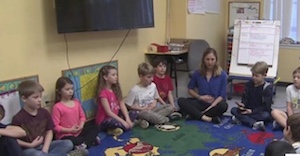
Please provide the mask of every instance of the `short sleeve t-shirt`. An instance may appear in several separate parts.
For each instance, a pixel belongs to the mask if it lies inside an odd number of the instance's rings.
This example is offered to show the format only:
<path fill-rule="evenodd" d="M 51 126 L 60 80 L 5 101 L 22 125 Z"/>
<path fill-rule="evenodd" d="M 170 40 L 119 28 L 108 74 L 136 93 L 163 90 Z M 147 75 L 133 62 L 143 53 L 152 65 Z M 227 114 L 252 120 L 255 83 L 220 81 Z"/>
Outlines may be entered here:
<path fill-rule="evenodd" d="M 159 95 L 165 102 L 168 102 L 168 95 L 169 91 L 173 91 L 174 89 L 172 82 L 172 79 L 167 75 L 166 74 L 164 78 L 157 77 L 159 76 L 154 75 L 153 80 L 153 81 L 156 85 Z"/>
<path fill-rule="evenodd" d="M 39 108 L 37 113 L 35 116 L 30 114 L 24 109 L 22 109 L 13 117 L 12 124 L 13 125 L 19 126 L 25 130 L 27 135 L 25 137 L 21 138 L 20 139 L 26 142 L 31 142 L 36 138 L 39 136 L 41 136 L 45 137 L 46 132 L 49 130 L 53 130 L 54 128 L 54 126 L 50 113 L 46 110 L 42 108 Z"/>
<path fill-rule="evenodd" d="M 107 89 L 103 89 L 99 94 L 100 94 L 99 97 L 102 98 L 106 98 L 108 102 L 110 109 L 113 113 L 118 115 L 119 114 L 120 106 L 119 99 L 118 101 L 117 97 L 113 91 Z M 96 116 L 96 124 L 98 125 L 102 123 L 106 118 L 110 118 L 109 117 L 106 113 L 101 102 L 101 100 L 98 104 L 98 110 Z"/>
<path fill-rule="evenodd" d="M 136 105 L 140 107 L 143 107 L 152 104 L 154 100 L 158 99 L 159 95 L 158 96 L 158 91 L 157 91 L 155 83 L 152 82 L 151 84 L 146 87 L 141 86 L 139 85 L 135 85 L 131 90 L 129 94 L 125 100 L 126 105 L 131 106 Z"/>
<path fill-rule="evenodd" d="M 286 88 L 286 101 L 291 103 L 292 104 L 292 108 L 294 113 L 299 113 L 300 111 L 300 89 L 298 89 L 292 84 L 290 85 Z"/>

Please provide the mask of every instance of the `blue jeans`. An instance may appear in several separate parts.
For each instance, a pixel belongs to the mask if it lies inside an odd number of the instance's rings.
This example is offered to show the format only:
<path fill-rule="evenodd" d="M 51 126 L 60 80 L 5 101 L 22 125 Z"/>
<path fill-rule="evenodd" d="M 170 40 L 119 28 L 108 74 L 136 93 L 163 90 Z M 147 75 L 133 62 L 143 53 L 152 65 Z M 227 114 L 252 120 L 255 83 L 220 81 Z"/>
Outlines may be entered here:
<path fill-rule="evenodd" d="M 22 156 L 24 155 L 23 152 L 22 148 L 20 146 L 15 138 L 13 138 L 5 136 L 1 136 L 0 139 L 0 153 L 6 156 Z"/>
<path fill-rule="evenodd" d="M 70 152 L 73 148 L 73 143 L 69 140 L 53 140 L 50 145 L 48 153 L 43 152 L 42 150 L 43 144 L 42 144 L 35 148 L 28 148 L 23 151 L 25 156 L 66 156 L 68 152 Z"/>
<path fill-rule="evenodd" d="M 235 107 L 231 109 L 231 114 L 233 115 L 240 121 L 244 124 L 250 127 L 252 127 L 255 122 L 260 121 L 268 121 L 270 118 L 270 113 L 266 112 L 266 111 L 253 114 L 241 114 L 241 111 L 236 107 Z"/>

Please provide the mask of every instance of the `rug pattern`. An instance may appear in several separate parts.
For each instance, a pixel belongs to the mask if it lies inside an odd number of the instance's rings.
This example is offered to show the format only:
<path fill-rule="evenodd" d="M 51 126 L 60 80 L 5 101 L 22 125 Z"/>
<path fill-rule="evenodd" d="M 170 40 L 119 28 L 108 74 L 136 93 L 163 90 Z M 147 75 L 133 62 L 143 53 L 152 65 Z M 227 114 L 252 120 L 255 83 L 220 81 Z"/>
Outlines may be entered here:
<path fill-rule="evenodd" d="M 152 155 L 173 156 L 217 156 L 222 155 L 231 156 L 263 156 L 264 149 L 267 144 L 274 139 L 282 139 L 282 131 L 271 131 L 271 123 L 267 127 L 267 131 L 265 132 L 256 131 L 244 126 L 231 124 L 230 117 L 224 117 L 221 123 L 217 125 L 200 121 L 187 121 L 181 120 L 175 122 L 181 126 L 179 130 L 172 132 L 163 132 L 158 130 L 153 126 L 146 129 L 142 129 L 136 126 L 133 130 L 126 132 L 117 138 L 117 139 L 111 136 L 106 136 L 101 142 L 99 146 L 90 148 L 89 151 L 91 156 L 105 155 L 105 151 L 110 150 L 112 148 L 119 149 L 113 154 L 114 156 L 125 155 L 123 151 L 122 155 L 117 152 L 125 145 L 129 143 L 132 138 L 138 138 L 138 140 L 151 144 L 159 151 Z"/>

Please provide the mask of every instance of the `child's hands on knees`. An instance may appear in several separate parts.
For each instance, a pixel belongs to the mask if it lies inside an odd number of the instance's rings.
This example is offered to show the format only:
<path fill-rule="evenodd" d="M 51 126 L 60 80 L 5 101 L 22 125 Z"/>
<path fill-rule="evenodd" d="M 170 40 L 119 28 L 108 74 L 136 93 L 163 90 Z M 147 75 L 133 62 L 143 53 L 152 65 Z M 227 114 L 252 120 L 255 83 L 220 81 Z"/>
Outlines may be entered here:
<path fill-rule="evenodd" d="M 132 128 L 134 124 L 133 123 L 130 119 L 126 120 L 126 121 L 129 125 L 131 130 L 131 128 Z"/>
<path fill-rule="evenodd" d="M 122 124 L 126 129 L 130 129 L 131 128 L 129 124 L 125 121 L 123 121 Z"/>

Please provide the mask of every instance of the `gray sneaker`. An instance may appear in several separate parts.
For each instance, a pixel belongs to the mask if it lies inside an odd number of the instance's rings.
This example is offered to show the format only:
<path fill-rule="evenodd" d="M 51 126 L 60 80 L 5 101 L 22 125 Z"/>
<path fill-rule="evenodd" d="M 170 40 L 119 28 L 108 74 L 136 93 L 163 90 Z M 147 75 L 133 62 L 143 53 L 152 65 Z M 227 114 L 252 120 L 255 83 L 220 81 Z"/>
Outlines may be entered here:
<path fill-rule="evenodd" d="M 254 130 L 266 131 L 266 129 L 263 121 L 258 121 L 254 123 L 252 127 L 253 131 Z"/>
<path fill-rule="evenodd" d="M 173 121 L 178 120 L 182 118 L 182 114 L 178 112 L 174 112 L 172 113 L 168 116 L 169 120 L 169 121 Z"/>
<path fill-rule="evenodd" d="M 234 116 L 232 116 L 232 123 L 231 121 L 232 124 L 241 125 L 242 124 L 240 120 L 239 120 Z"/>
<path fill-rule="evenodd" d="M 71 151 L 66 155 L 69 156 L 88 156 L 89 154 L 88 150 L 86 149 L 78 149 Z"/>
<path fill-rule="evenodd" d="M 144 129 L 148 128 L 149 126 L 149 122 L 145 120 L 140 120 L 139 123 L 140 127 Z"/>

